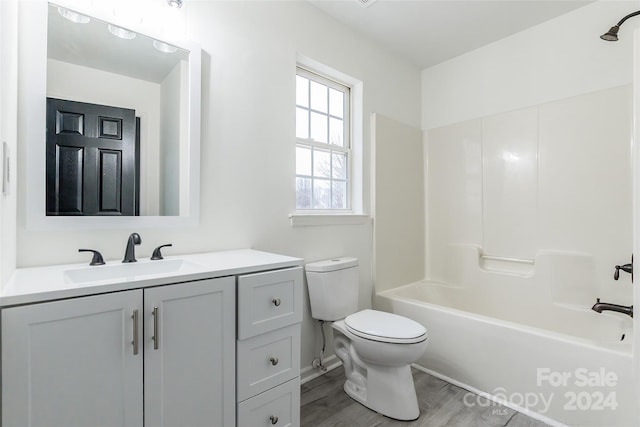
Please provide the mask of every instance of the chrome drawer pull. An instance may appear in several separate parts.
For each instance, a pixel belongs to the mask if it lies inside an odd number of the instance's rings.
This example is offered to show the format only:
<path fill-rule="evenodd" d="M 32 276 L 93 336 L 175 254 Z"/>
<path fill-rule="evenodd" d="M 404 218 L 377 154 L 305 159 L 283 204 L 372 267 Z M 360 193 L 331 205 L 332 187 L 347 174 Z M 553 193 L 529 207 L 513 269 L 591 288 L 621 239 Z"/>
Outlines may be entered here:
<path fill-rule="evenodd" d="M 271 415 L 269 418 L 270 421 L 272 425 L 274 425 L 278 423 L 278 417 L 276 416 Z"/>
<path fill-rule="evenodd" d="M 272 366 L 276 366 L 279 362 L 279 359 L 275 357 L 270 357 L 270 359 L 269 360 L 272 365 Z"/>
<path fill-rule="evenodd" d="M 272 301 L 273 304 L 277 307 L 281 305 L 281 300 L 278 298 L 274 298 Z"/>

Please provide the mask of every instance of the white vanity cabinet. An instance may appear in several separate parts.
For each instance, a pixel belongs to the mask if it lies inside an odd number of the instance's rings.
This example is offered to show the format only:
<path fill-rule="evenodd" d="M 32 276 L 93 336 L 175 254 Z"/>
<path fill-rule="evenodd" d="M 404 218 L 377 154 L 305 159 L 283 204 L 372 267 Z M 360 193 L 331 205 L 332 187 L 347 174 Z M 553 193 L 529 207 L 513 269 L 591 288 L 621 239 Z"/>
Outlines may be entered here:
<path fill-rule="evenodd" d="M 298 427 L 300 416 L 300 324 L 302 320 L 302 267 L 292 268 L 238 276 L 238 284 L 237 399 L 238 403 L 237 414 L 238 427 L 258 427 L 263 426 Z"/>
<path fill-rule="evenodd" d="M 8 283 L 0 288 L 1 372 L 1 427 L 92 427 L 96 426 L 157 427 L 220 427 L 299 426 L 300 323 L 302 319 L 302 259 L 246 249 L 183 256 L 161 260 L 142 260 L 130 265 L 118 261 L 95 267 L 80 265 L 52 266 L 17 269 Z"/>
<path fill-rule="evenodd" d="M 2 427 L 48 426 L 81 427 L 102 425 L 107 426 L 233 426 L 235 422 L 235 350 L 235 277 L 224 277 L 128 291 L 6 308 L 2 310 Z"/>

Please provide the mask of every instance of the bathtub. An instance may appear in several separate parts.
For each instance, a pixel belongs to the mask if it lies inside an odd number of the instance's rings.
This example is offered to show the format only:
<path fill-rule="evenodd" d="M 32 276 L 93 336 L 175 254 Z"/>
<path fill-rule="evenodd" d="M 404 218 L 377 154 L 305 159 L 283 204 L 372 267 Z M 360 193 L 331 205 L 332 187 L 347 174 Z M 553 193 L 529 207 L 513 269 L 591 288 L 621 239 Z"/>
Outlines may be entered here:
<path fill-rule="evenodd" d="M 378 293 L 375 299 L 376 308 L 405 316 L 421 323 L 427 328 L 429 343 L 425 355 L 417 362 L 416 367 L 452 383 L 493 400 L 482 399 L 470 393 L 464 396 L 464 404 L 484 406 L 495 416 L 504 415 L 492 400 L 553 425 L 622 427 L 639 425 L 633 398 L 632 361 L 632 318 L 616 313 L 595 313 L 588 309 L 554 304 L 531 306 L 531 301 L 490 297 L 488 293 L 432 282 L 423 281 Z"/>

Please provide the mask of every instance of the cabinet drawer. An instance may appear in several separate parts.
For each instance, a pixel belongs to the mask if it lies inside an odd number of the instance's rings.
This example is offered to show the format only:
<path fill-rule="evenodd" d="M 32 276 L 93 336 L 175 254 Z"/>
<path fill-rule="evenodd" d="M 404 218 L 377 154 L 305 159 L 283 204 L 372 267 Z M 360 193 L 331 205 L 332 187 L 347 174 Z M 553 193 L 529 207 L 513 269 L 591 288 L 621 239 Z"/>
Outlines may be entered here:
<path fill-rule="evenodd" d="M 267 391 L 243 402 L 238 404 L 238 427 L 299 427 L 300 423 L 300 383 L 297 376 L 295 379 Z"/>
<path fill-rule="evenodd" d="M 242 401 L 298 376 L 300 372 L 300 325 L 297 324 L 245 340 L 237 341 L 237 358 L 238 362 L 237 383 L 237 393 L 238 401 Z"/>
<path fill-rule="evenodd" d="M 302 267 L 239 276 L 237 285 L 238 293 L 238 339 L 244 339 L 303 321 L 302 320 Z"/>

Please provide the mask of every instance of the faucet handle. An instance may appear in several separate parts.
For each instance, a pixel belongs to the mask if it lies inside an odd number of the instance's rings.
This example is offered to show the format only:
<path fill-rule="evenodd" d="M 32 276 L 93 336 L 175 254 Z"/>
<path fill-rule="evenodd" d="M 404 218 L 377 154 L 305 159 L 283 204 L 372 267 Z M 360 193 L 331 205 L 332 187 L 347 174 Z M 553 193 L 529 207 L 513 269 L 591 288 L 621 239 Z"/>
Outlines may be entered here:
<path fill-rule="evenodd" d="M 626 264 L 622 265 L 615 265 L 614 280 L 619 280 L 620 274 L 620 270 L 622 270 L 627 273 L 631 274 L 631 280 L 633 284 L 633 254 L 631 263 Z"/>
<path fill-rule="evenodd" d="M 163 258 L 161 251 L 162 248 L 165 247 L 170 247 L 173 245 L 171 244 L 163 244 L 165 245 L 161 245 L 154 249 L 154 250 L 150 259 L 153 260 L 162 260 Z"/>
<path fill-rule="evenodd" d="M 100 252 L 96 250 L 88 249 L 79 249 L 78 252 L 92 252 L 93 254 L 92 260 L 91 260 L 90 264 L 91 266 L 98 265 L 102 265 L 106 264 Z"/>

